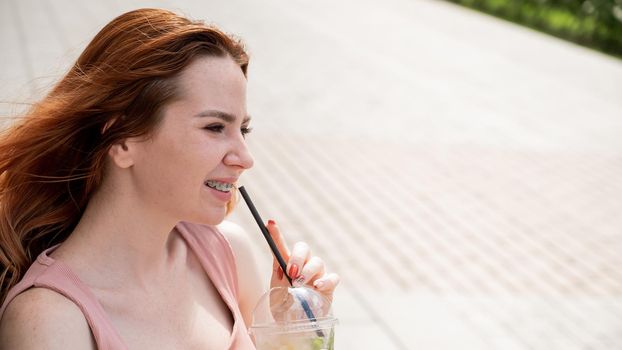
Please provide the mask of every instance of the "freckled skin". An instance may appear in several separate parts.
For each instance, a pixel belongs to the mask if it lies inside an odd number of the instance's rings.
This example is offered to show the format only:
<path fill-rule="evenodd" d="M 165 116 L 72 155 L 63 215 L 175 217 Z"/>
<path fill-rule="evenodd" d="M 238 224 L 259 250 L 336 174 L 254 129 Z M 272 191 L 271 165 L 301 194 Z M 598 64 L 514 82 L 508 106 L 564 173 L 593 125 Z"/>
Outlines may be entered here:
<path fill-rule="evenodd" d="M 219 224 L 224 218 L 226 209 L 221 201 L 213 198 L 205 188 L 204 183 L 207 179 L 225 177 L 239 177 L 244 170 L 253 166 L 253 160 L 248 151 L 241 131 L 243 120 L 247 115 L 246 106 L 246 80 L 240 68 L 229 58 L 210 58 L 198 59 L 181 73 L 179 88 L 182 98 L 165 107 L 163 120 L 152 140 L 138 145 L 135 164 L 136 186 L 145 202 L 166 210 L 182 220 L 210 224 Z M 196 118 L 197 114 L 207 110 L 221 111 L 237 117 L 233 123 L 228 124 L 217 118 L 208 116 Z M 204 128 L 222 124 L 224 127 L 221 132 L 212 131 Z"/>

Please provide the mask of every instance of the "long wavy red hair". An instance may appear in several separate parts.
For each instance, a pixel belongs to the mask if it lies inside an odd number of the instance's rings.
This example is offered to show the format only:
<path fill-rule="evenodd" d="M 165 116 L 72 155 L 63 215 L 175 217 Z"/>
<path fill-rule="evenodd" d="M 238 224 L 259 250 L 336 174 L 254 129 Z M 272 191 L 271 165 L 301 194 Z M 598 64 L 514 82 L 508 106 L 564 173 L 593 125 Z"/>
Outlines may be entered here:
<path fill-rule="evenodd" d="M 0 304 L 4 301 L 7 291 L 18 282 L 33 261 L 44 249 L 64 241 L 78 223 L 89 200 L 101 182 L 108 149 L 125 138 L 147 136 L 159 122 L 161 107 L 177 97 L 175 78 L 194 59 L 200 56 L 228 56 L 238 63 L 246 76 L 248 57 L 241 43 L 236 39 L 211 26 L 185 18 L 169 11 L 156 9 L 139 9 L 119 16 L 106 25 L 92 40 L 69 71 L 46 96 L 0 135 Z"/>

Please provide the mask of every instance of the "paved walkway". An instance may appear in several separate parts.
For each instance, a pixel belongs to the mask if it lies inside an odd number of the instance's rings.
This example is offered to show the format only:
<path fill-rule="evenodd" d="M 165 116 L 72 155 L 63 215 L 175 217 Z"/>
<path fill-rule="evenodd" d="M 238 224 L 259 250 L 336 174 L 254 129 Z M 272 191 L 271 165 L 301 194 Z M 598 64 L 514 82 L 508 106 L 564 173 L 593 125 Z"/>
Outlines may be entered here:
<path fill-rule="evenodd" d="M 243 181 L 266 218 L 277 218 L 291 241 L 306 240 L 343 278 L 334 309 L 341 320 L 336 341 L 338 349 L 622 349 L 622 132 L 622 61 L 453 5 L 429 0 L 343 1 L 129 1 L 7 0 L 0 2 L 0 100 L 28 101 L 44 92 L 58 78 L 97 30 L 114 16 L 132 8 L 156 5 L 180 10 L 197 18 L 206 18 L 245 38 L 252 54 L 249 88 L 249 110 L 254 116 L 255 133 L 249 138 L 257 165 Z M 231 217 L 254 234 L 259 262 L 269 271 L 270 256 L 244 207 Z M 2 104 L 2 114 L 13 114 L 20 106 Z"/>

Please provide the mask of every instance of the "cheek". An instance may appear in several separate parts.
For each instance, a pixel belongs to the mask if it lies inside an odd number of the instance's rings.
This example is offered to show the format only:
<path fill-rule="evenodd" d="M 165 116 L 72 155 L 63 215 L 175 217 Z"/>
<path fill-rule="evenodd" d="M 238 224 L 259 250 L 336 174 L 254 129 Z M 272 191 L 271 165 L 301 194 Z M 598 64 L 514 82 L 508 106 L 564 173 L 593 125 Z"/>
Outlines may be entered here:
<path fill-rule="evenodd" d="M 143 195 L 147 196 L 149 201 L 154 201 L 158 203 L 170 200 L 186 181 L 184 177 L 187 173 L 184 159 L 185 155 L 179 148 L 179 146 L 162 139 L 158 139 L 157 141 L 145 148 L 135 165 L 137 187 L 142 189 Z"/>
<path fill-rule="evenodd" d="M 163 144 L 156 153 L 157 155 L 153 162 L 154 166 L 150 167 L 150 171 L 160 179 L 162 183 L 159 192 L 166 192 L 173 196 L 182 192 L 186 194 L 191 191 L 195 191 L 202 188 L 204 179 L 205 180 L 212 176 L 222 176 L 227 174 L 218 172 L 218 167 L 222 162 L 225 152 L 225 147 L 220 143 L 206 138 L 197 140 L 188 139 L 181 143 Z"/>
<path fill-rule="evenodd" d="M 211 177 L 229 176 L 225 169 L 219 169 L 227 152 L 227 143 L 205 134 L 202 130 L 190 130 L 184 133 L 177 129 L 177 132 L 161 136 L 145 149 L 139 164 L 140 178 L 145 182 L 139 185 L 156 197 L 150 199 L 158 202 L 167 201 L 179 202 L 178 198 L 193 196 L 203 189 L 203 181 Z"/>
<path fill-rule="evenodd" d="M 178 165 L 174 158 L 169 157 L 165 154 L 161 153 L 157 159 L 150 159 L 149 163 L 143 167 L 139 181 L 144 182 L 138 185 L 144 188 L 151 200 L 157 202 L 168 202 L 175 194 L 181 190 L 183 184 L 187 182 L 184 178 L 185 173 L 183 167 Z"/>

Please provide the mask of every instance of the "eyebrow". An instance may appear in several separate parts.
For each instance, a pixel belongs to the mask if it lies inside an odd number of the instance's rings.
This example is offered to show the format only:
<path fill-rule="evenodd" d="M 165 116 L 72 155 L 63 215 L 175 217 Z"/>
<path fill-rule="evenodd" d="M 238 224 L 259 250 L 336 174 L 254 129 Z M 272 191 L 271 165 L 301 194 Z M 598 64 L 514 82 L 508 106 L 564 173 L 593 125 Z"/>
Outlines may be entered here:
<path fill-rule="evenodd" d="M 235 121 L 236 117 L 237 116 L 222 111 L 214 110 L 208 110 L 200 112 L 194 116 L 197 117 L 215 117 L 221 119 L 227 123 L 231 123 Z M 243 120 L 243 124 L 248 122 L 251 120 L 251 116 L 247 115 Z"/>

